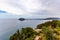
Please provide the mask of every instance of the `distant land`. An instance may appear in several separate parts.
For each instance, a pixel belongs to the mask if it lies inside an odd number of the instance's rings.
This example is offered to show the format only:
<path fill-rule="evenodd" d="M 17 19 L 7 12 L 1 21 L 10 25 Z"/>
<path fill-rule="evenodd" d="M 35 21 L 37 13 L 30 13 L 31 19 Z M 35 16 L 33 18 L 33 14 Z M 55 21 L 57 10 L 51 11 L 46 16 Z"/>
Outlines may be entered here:
<path fill-rule="evenodd" d="M 60 20 L 60 18 L 54 17 L 49 17 L 47 18 L 40 18 L 30 19 L 30 18 L 28 19 L 22 18 L 17 19 L 21 21 L 28 20 Z"/>
<path fill-rule="evenodd" d="M 50 17 L 48 18 L 43 19 L 45 20 L 60 20 L 60 18 L 56 17 Z"/>

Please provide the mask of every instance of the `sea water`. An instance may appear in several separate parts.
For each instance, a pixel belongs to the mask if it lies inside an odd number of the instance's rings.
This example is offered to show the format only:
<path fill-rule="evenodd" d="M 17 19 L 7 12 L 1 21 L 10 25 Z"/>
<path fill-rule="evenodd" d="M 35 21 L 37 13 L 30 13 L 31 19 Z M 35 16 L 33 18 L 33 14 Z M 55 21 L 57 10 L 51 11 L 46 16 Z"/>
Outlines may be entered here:
<path fill-rule="evenodd" d="M 19 30 L 17 29 L 21 30 L 21 28 L 28 27 L 36 28 L 37 25 L 47 21 L 50 21 L 48 20 L 29 20 L 21 21 L 17 19 L 0 19 L 0 40 L 9 40 L 9 38 L 12 34 L 16 32 L 16 30 Z"/>

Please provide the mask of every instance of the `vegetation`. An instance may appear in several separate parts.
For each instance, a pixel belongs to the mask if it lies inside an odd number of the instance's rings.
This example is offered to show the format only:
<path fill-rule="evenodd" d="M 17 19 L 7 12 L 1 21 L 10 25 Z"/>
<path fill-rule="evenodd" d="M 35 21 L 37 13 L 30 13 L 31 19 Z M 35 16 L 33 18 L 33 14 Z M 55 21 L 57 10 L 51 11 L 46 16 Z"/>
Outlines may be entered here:
<path fill-rule="evenodd" d="M 60 21 L 56 20 L 52 20 L 54 21 L 50 21 L 37 25 L 37 29 L 40 29 L 45 26 L 45 27 L 52 26 L 52 28 L 55 28 L 57 25 L 60 26 Z"/>
<path fill-rule="evenodd" d="M 10 35 L 10 39 L 8 40 L 34 40 L 35 39 L 37 35 L 43 38 L 40 38 L 40 40 L 60 40 L 60 21 L 56 20 L 52 20 L 54 21 L 50 21 L 37 25 L 37 28 L 34 30 L 34 29 L 30 27 L 22 28 L 21 30 L 17 30 L 16 33 L 14 33 L 11 37 Z M 39 29 L 41 30 L 38 32 L 35 31 L 36 30 Z"/>
<path fill-rule="evenodd" d="M 22 29 L 19 33 L 19 30 L 17 30 L 17 32 L 10 37 L 10 40 L 19 40 L 17 39 L 22 40 L 33 40 L 36 34 L 37 34 L 32 28 L 28 27 L 24 28 L 22 28 Z"/>

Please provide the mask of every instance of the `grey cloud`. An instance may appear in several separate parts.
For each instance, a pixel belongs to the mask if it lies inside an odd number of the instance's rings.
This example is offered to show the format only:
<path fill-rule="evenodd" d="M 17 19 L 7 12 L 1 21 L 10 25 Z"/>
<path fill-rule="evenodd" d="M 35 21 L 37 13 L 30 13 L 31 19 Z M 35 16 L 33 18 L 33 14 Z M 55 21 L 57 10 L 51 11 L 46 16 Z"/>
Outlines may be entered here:
<path fill-rule="evenodd" d="M 51 10 L 43 9 L 45 10 L 36 10 L 38 11 L 31 13 L 34 15 L 38 15 L 45 16 L 43 15 L 48 16 L 59 16 L 60 14 L 60 0 L 40 0 L 40 1 L 42 4 L 42 6 L 46 7 Z"/>
<path fill-rule="evenodd" d="M 58 15 L 60 14 L 55 14 L 50 12 L 47 10 L 41 10 L 37 12 L 33 12 L 32 15 Z"/>
<path fill-rule="evenodd" d="M 52 8 L 58 10 L 60 10 L 60 0 L 41 0 L 43 6 L 51 7 Z"/>
<path fill-rule="evenodd" d="M 25 6 L 24 8 L 24 4 L 23 7 L 21 3 L 18 3 L 22 0 L 18 1 L 20 0 L 14 0 L 16 1 L 13 0 L 8 1 L 11 3 L 7 3 L 10 5 L 15 7 L 16 9 L 16 7 L 21 9 L 25 11 L 23 15 L 20 17 L 25 17 L 28 16 L 28 18 L 30 14 L 34 16 L 35 15 L 36 15 L 40 16 L 38 15 L 45 16 L 43 15 L 48 16 L 56 16 L 60 15 L 60 0 L 37 0 L 39 4 L 37 5 L 42 4 L 42 8 L 40 9 L 41 8 L 39 8 L 35 10 L 36 9 L 32 10 L 35 12 L 27 12 Z M 42 9 L 43 7 L 47 7 L 44 9 Z M 24 1 L 25 0 L 23 0 L 23 1 Z M 40 7 L 41 7 L 41 6 L 40 5 Z M 28 11 L 29 11 L 29 10 L 28 9 Z M 26 12 L 26 13 L 25 14 L 25 12 Z M 16 12 L 16 14 L 17 14 L 17 13 Z M 28 15 L 27 16 L 27 14 L 28 14 Z M 24 15 L 25 15 L 26 16 L 24 16 Z"/>
<path fill-rule="evenodd" d="M 6 11 L 0 10 L 0 13 L 8 13 Z"/>

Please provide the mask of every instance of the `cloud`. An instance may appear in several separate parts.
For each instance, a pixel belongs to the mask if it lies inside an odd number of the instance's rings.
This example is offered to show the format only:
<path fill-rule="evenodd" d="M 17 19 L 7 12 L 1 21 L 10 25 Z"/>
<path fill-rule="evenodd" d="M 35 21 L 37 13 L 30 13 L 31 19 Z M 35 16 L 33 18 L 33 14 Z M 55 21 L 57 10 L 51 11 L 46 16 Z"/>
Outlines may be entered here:
<path fill-rule="evenodd" d="M 6 13 L 8 12 L 4 11 L 0 10 L 0 13 Z"/>
<path fill-rule="evenodd" d="M 15 0 L 3 0 L 1 1 L 0 2 L 0 9 L 3 10 L 4 10 L 10 13 L 19 15 L 23 15 L 24 14 L 29 15 L 30 13 L 28 12 L 34 12 L 38 10 L 45 9 L 43 8 L 42 8 L 41 4 L 39 4 L 37 0 L 17 0 L 19 1 Z"/>
<path fill-rule="evenodd" d="M 1 0 L 3 1 L 0 0 L 0 9 L 8 12 L 9 13 L 15 15 L 13 14 L 17 15 L 21 15 L 25 17 L 25 16 L 30 17 L 39 15 L 38 16 L 40 15 L 43 16 L 45 15 L 47 17 L 51 15 L 51 16 L 55 16 L 60 17 L 59 14 L 60 16 L 60 0 Z"/>
<path fill-rule="evenodd" d="M 8 13 L 5 11 L 0 10 L 0 19 L 19 19 L 19 18 L 23 18 L 24 17 L 24 18 L 28 18 L 28 16 L 27 15 L 14 15 L 14 14 Z M 29 17 L 30 17 L 30 16 Z"/>
<path fill-rule="evenodd" d="M 42 4 L 48 8 L 49 10 L 47 11 L 52 12 L 49 14 L 55 14 L 60 15 L 60 0 L 42 0 Z"/>
<path fill-rule="evenodd" d="M 36 12 L 35 12 L 31 14 L 38 15 L 42 15 L 42 17 L 45 16 L 46 17 L 50 17 L 48 16 L 53 17 L 60 17 L 59 14 L 60 16 L 60 0 L 40 0 L 43 7 L 44 5 L 45 9 L 41 10 L 39 10 Z"/>

